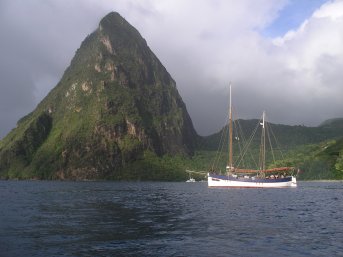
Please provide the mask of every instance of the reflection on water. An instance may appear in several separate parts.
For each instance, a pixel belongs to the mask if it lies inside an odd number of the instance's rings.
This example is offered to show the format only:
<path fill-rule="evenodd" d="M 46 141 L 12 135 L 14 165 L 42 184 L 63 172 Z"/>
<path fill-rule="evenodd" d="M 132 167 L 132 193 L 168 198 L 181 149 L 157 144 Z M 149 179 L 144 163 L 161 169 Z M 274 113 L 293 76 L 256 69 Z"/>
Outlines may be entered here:
<path fill-rule="evenodd" d="M 0 197 L 1 201 L 0 218 L 0 256 L 214 256 L 339 256 L 343 250 L 343 183 L 320 183 L 300 182 L 297 189 L 208 189 L 206 183 L 148 183 L 104 182 L 50 182 L 28 181 L 0 181 Z"/>

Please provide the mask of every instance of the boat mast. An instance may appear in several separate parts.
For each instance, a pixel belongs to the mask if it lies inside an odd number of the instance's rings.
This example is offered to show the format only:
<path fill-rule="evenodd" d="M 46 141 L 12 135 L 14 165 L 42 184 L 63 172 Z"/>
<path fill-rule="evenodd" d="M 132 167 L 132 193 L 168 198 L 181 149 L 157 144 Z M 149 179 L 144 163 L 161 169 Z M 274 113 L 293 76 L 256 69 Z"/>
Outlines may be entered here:
<path fill-rule="evenodd" d="M 233 168 L 233 157 L 232 140 L 233 135 L 232 122 L 232 106 L 231 89 L 231 82 L 229 86 L 230 90 L 229 113 L 229 165 L 228 163 L 229 168 L 229 172 L 231 172 Z"/>
<path fill-rule="evenodd" d="M 265 133 L 265 111 L 263 111 L 262 120 L 262 158 L 261 163 L 262 161 L 261 169 L 262 167 L 262 172 L 266 171 L 265 170 L 265 157 L 266 147 L 265 142 L 266 144 L 265 140 L 266 142 Z"/>

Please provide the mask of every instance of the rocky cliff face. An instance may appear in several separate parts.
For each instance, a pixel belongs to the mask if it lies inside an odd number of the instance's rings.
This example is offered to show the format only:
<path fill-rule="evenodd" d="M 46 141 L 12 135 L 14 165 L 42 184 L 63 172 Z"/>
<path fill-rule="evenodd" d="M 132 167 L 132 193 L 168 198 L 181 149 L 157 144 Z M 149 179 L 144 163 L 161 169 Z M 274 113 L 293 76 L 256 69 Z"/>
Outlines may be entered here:
<path fill-rule="evenodd" d="M 158 156 L 169 154 L 193 155 L 197 136 L 185 106 L 177 90 L 175 82 L 167 71 L 150 49 L 137 30 L 117 13 L 110 13 L 102 19 L 97 29 L 84 40 L 59 83 L 37 107 L 34 111 L 20 120 L 16 128 L 0 142 L 0 177 L 25 177 L 75 179 L 96 179 L 113 177 L 128 164 L 144 158 L 144 152 L 149 151 Z"/>

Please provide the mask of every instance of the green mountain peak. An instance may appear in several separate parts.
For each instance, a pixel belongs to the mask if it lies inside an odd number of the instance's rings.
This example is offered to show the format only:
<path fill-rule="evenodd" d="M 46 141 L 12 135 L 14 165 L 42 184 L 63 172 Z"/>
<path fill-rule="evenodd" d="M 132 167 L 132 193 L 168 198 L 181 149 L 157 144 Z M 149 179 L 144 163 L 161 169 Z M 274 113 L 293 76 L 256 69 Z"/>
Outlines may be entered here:
<path fill-rule="evenodd" d="M 56 87 L 41 102 L 34 111 L 20 120 L 16 128 L 7 135 L 0 143 L 0 177 L 52 178 L 69 179 L 85 179 L 120 178 L 121 171 L 131 164 L 139 160 L 144 160 L 147 151 L 157 156 L 168 154 L 192 155 L 197 137 L 184 103 L 177 90 L 175 82 L 136 29 L 117 13 L 112 12 L 102 19 L 97 29 L 84 40 Z"/>

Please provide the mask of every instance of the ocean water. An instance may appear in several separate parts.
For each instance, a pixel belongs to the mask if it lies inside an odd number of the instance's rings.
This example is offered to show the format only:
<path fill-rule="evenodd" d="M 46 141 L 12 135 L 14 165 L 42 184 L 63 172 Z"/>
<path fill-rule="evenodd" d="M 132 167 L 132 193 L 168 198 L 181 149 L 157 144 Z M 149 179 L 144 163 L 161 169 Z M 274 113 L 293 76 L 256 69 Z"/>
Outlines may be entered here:
<path fill-rule="evenodd" d="M 0 256 L 151 256 L 343 256 L 343 182 L 299 182 L 297 189 L 208 189 L 207 183 L 91 182 L 25 181 L 0 181 Z"/>

